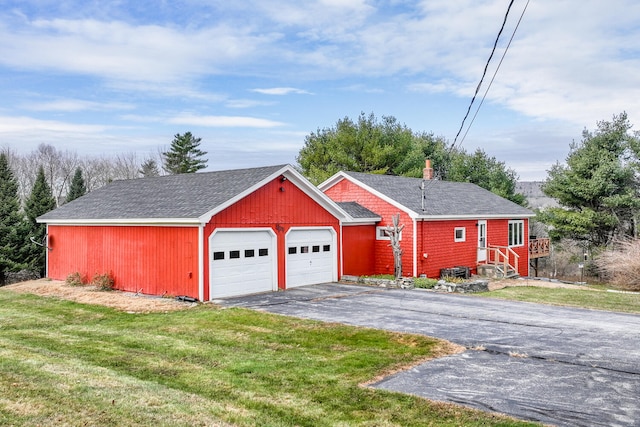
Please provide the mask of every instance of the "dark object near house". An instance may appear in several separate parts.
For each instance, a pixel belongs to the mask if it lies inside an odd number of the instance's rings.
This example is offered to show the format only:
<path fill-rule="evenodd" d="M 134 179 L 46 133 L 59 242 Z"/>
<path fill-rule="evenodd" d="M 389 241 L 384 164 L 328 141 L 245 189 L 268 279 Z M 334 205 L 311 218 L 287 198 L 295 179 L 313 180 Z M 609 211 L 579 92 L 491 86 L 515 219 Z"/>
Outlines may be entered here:
<path fill-rule="evenodd" d="M 193 303 L 198 302 L 198 299 L 192 297 L 186 296 L 180 296 L 176 297 L 176 300 L 183 302 L 188 302 Z"/>
<path fill-rule="evenodd" d="M 462 278 L 466 279 L 470 278 L 470 267 L 458 266 L 457 267 L 447 268 L 440 270 L 440 278 Z"/>

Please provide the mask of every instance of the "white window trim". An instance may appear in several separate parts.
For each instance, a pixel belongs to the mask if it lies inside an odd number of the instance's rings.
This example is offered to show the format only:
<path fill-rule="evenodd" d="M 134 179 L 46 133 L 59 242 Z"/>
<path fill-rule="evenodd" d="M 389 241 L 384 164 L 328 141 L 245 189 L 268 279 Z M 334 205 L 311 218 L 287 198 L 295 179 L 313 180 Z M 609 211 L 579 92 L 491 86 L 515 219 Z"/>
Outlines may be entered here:
<path fill-rule="evenodd" d="M 519 247 L 524 246 L 524 220 L 510 220 L 508 224 L 508 243 L 509 247 Z"/>
<path fill-rule="evenodd" d="M 465 242 L 466 240 L 466 227 L 455 227 L 454 230 L 454 242 Z M 462 231 L 462 237 L 459 238 L 457 237 L 458 231 Z"/>
<path fill-rule="evenodd" d="M 387 226 L 377 226 L 376 229 L 376 240 L 390 240 L 390 237 L 386 234 L 385 230 L 387 229 Z M 399 237 L 399 241 L 402 241 L 402 230 Z"/>

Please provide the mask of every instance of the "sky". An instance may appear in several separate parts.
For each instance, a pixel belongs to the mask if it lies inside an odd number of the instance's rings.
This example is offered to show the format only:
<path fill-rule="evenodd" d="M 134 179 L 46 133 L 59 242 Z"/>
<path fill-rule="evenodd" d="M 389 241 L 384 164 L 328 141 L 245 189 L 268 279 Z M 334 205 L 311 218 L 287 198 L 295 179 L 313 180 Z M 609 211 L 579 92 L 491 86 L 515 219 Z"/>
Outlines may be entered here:
<path fill-rule="evenodd" d="M 244 0 L 106 1 L 84 0 L 0 0 L 0 145 L 25 155 L 43 143 L 87 157 L 135 153 L 143 159 L 168 148 L 175 134 L 189 132 L 202 139 L 200 148 L 208 152 L 208 171 L 288 163 L 294 164 L 308 134 L 334 126 L 340 118 L 357 118 L 361 112 L 393 117 L 416 132 L 429 132 L 453 142 L 483 72 L 509 4 L 509 0 L 427 0 L 423 1 L 313 0 Z M 515 0 L 478 97 L 489 92 L 465 138 L 456 143 L 470 153 L 479 148 L 516 171 L 521 180 L 543 180 L 553 163 L 564 162 L 572 141 L 581 141 L 583 129 L 596 130 L 597 123 L 625 111 L 640 130 L 640 1 L 635 0 Z M 489 83 L 513 34 L 513 39 L 490 87 Z"/>

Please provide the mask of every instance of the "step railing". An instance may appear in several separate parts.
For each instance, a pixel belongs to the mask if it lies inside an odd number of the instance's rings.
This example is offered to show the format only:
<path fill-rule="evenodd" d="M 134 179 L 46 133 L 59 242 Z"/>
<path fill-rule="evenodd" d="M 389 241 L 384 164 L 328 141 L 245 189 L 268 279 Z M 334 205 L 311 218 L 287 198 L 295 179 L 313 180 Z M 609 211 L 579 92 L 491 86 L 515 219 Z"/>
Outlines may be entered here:
<path fill-rule="evenodd" d="M 510 270 L 511 271 L 518 275 L 519 260 L 519 256 L 511 247 L 505 246 L 488 245 L 486 248 L 479 248 L 487 250 L 487 257 L 484 264 L 492 265 L 499 269 L 506 278 Z"/>

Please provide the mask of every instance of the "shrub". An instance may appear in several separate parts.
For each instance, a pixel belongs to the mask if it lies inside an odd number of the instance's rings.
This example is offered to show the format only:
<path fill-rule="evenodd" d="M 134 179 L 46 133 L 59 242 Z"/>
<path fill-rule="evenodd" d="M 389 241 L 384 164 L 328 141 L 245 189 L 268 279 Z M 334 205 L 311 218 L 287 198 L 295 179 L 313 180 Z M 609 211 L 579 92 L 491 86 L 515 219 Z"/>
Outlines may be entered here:
<path fill-rule="evenodd" d="M 607 281 L 613 285 L 621 289 L 636 291 L 640 291 L 640 239 L 618 241 L 608 250 L 599 255 L 595 260 L 595 265 Z"/>
<path fill-rule="evenodd" d="M 438 279 L 433 279 L 422 277 L 418 277 L 414 279 L 414 287 L 417 288 L 427 289 L 431 289 L 438 283 Z"/>
<path fill-rule="evenodd" d="M 115 284 L 115 280 L 111 274 L 109 273 L 100 274 L 96 273 L 92 279 L 91 284 L 95 286 L 99 290 L 108 291 L 112 290 Z"/>
<path fill-rule="evenodd" d="M 65 280 L 66 285 L 73 286 L 82 286 L 86 284 L 81 275 L 79 272 L 75 272 L 68 275 Z"/>

